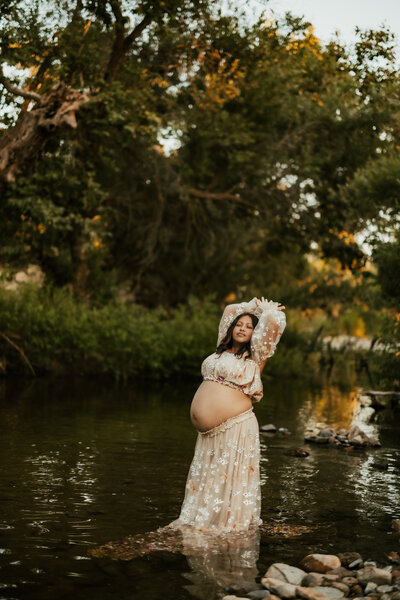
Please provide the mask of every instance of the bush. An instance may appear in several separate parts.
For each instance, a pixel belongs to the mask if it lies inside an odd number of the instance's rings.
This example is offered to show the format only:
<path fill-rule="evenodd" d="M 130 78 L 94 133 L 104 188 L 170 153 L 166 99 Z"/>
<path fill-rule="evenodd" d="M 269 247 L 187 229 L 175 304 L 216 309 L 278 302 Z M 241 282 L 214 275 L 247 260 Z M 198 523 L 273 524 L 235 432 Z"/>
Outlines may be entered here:
<path fill-rule="evenodd" d="M 3 338 L 1 349 L 11 370 L 19 369 L 22 363 L 21 356 L 11 342 L 15 344 L 25 353 L 35 370 L 39 372 L 72 372 L 78 374 L 110 374 L 117 378 L 126 378 L 134 376 L 168 377 L 174 374 L 193 374 L 199 372 L 199 361 L 206 356 L 215 345 L 219 311 L 211 299 L 199 301 L 191 297 L 187 304 L 169 312 L 161 308 L 149 310 L 137 305 L 120 302 L 113 300 L 101 307 L 89 307 L 83 302 L 76 299 L 65 289 L 41 289 L 26 285 L 15 292 L 0 290 L 0 329 L 10 341 Z"/>

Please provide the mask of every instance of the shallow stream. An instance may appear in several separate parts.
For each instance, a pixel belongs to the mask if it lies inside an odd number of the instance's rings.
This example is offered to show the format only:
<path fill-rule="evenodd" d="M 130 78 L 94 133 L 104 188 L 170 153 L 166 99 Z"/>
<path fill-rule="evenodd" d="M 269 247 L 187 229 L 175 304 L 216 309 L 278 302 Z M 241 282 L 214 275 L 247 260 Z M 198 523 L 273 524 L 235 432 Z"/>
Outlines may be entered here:
<path fill-rule="evenodd" d="M 87 553 L 107 541 L 151 531 L 170 522 L 178 515 L 196 435 L 188 418 L 188 408 L 198 382 L 182 382 L 177 385 L 145 383 L 117 387 L 109 382 L 38 380 L 23 383 L 9 380 L 0 386 L 0 446 L 0 599 L 62 599 L 87 600 L 88 594 L 97 600 L 138 598 L 172 600 L 218 597 L 221 587 L 235 580 L 235 552 L 229 549 L 204 557 L 158 552 L 128 561 L 97 560 Z M 260 424 L 270 423 L 290 429 L 291 435 L 262 436 L 262 518 L 270 527 L 270 533 L 263 533 L 248 555 L 249 569 L 262 574 L 273 561 L 296 563 L 309 552 L 334 553 L 355 550 L 367 558 L 384 561 L 388 552 L 399 551 L 399 542 L 391 532 L 391 519 L 400 517 L 400 418 L 391 409 L 381 412 L 377 421 L 363 425 L 353 384 L 342 390 L 327 383 L 313 389 L 295 381 L 266 382 L 264 400 L 254 408 Z M 304 429 L 317 423 L 346 428 L 353 422 L 361 423 L 366 432 L 379 436 L 383 448 L 348 451 L 303 443 Z M 309 449 L 309 457 L 299 458 L 285 454 L 288 449 L 300 446 Z M 373 466 L 381 460 L 389 463 L 386 471 Z"/>

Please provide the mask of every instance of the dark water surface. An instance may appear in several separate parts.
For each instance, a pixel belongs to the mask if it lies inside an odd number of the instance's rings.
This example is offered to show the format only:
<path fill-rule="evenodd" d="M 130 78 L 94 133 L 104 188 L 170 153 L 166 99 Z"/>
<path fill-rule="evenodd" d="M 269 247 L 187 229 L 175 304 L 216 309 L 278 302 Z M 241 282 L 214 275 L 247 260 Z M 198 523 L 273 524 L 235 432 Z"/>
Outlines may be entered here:
<path fill-rule="evenodd" d="M 88 595 L 100 599 L 131 600 L 135 598 L 174 600 L 197 597 L 211 600 L 240 570 L 234 548 L 225 548 L 224 552 L 189 556 L 160 552 L 126 562 L 91 558 L 87 551 L 106 542 L 157 529 L 178 516 L 196 435 L 188 419 L 188 409 L 198 383 L 128 385 L 121 387 L 99 382 L 81 381 L 39 380 L 22 383 L 10 380 L 0 386 L 0 599 L 87 599 Z M 245 556 L 248 572 L 263 573 L 273 561 L 297 563 L 307 553 L 357 551 L 365 557 L 384 562 L 386 552 L 399 549 L 399 542 L 391 533 L 391 518 L 400 518 L 400 416 L 389 410 L 380 414 L 376 422 L 361 425 L 367 433 L 378 435 L 383 447 L 377 450 L 349 452 L 303 443 L 305 427 L 320 423 L 339 427 L 361 422 L 354 385 L 344 391 L 327 384 L 314 390 L 294 381 L 265 383 L 265 397 L 255 408 L 258 421 L 287 427 L 292 433 L 288 436 L 262 437 L 262 517 L 265 523 L 282 527 L 276 534 L 263 534 L 251 549 L 239 550 L 241 562 Z M 298 446 L 307 447 L 311 455 L 305 459 L 286 455 L 286 449 Z M 382 471 L 372 465 L 379 459 L 388 461 L 388 470 Z"/>

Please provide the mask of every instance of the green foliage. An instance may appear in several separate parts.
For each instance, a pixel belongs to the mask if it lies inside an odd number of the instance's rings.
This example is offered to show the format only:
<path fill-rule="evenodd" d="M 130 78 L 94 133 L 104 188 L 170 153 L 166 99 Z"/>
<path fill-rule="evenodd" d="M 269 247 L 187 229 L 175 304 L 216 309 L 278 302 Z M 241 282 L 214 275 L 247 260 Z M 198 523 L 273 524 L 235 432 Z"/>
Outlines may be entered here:
<path fill-rule="evenodd" d="M 0 329 L 24 350 L 36 371 L 45 372 L 87 374 L 108 374 L 118 379 L 136 376 L 157 378 L 193 374 L 198 374 L 201 361 L 214 348 L 219 315 L 216 311 L 215 302 L 210 299 L 202 301 L 190 298 L 187 304 L 168 312 L 163 309 L 148 310 L 136 305 L 113 301 L 99 308 L 90 308 L 83 302 L 75 299 L 66 289 L 40 290 L 33 286 L 25 285 L 17 292 L 0 290 Z M 3 339 L 1 348 L 14 366 L 20 368 L 23 364 L 17 351 Z"/>
<path fill-rule="evenodd" d="M 364 263 L 365 255 L 353 237 L 372 221 L 387 229 L 388 225 L 380 215 L 396 208 L 396 180 L 380 166 L 397 154 L 399 77 L 392 37 L 389 31 L 361 32 L 352 52 L 335 41 L 323 46 L 308 23 L 289 15 L 274 24 L 263 17 L 250 26 L 242 12 L 224 13 L 219 3 L 183 0 L 129 3 L 88 0 L 72 4 L 41 0 L 32 3 L 16 0 L 0 13 L 3 62 L 14 69 L 10 79 L 43 94 L 60 80 L 86 93 L 90 100 L 78 112 L 78 127 L 53 134 L 41 153 L 24 166 L 16 182 L 6 186 L 0 215 L 4 242 L 0 256 L 11 264 L 39 263 L 53 285 L 71 284 L 79 295 L 96 297 L 109 274 L 130 287 L 137 301 L 149 305 L 177 306 L 192 294 L 199 298 L 212 292 L 221 299 L 229 293 L 265 294 L 292 284 L 306 269 L 304 257 L 312 244 L 354 270 Z M 2 87 L 1 107 L 12 116 L 5 124 L 10 126 L 28 107 Z M 145 17 L 144 31 L 118 60 L 118 68 L 111 67 L 122 38 L 126 40 Z M 385 194 L 370 193 L 372 181 L 367 172 L 379 169 Z M 180 142 L 176 151 L 165 154 L 159 145 L 164 135 Z"/>
<path fill-rule="evenodd" d="M 112 301 L 98 308 L 92 307 L 75 298 L 65 289 L 41 289 L 25 284 L 16 293 L 0 289 L 0 332 L 4 333 L 22 349 L 38 373 L 93 375 L 108 375 L 117 379 L 135 377 L 167 378 L 172 377 L 199 376 L 201 362 L 216 347 L 216 334 L 221 313 L 212 297 L 200 300 L 190 297 L 187 303 L 169 311 L 161 308 L 147 309 L 131 303 Z M 280 375 L 301 377 L 317 323 L 307 329 L 291 311 L 288 319 L 295 321 L 286 332 L 276 354 L 265 370 L 265 376 Z M 26 366 L 15 348 L 3 339 L 0 346 L 2 354 L 7 357 L 10 371 L 26 370 Z"/>
<path fill-rule="evenodd" d="M 394 386 L 400 389 L 400 280 L 399 276 L 400 268 L 400 233 L 398 230 L 393 240 L 387 243 L 380 243 L 375 252 L 375 260 L 378 268 L 377 279 L 379 283 L 384 303 L 391 308 L 386 313 L 383 320 L 380 341 L 385 346 L 386 350 L 378 358 L 376 366 L 377 372 L 382 384 L 390 389 Z"/>
<path fill-rule="evenodd" d="M 375 252 L 375 259 L 378 269 L 378 279 L 384 296 L 389 303 L 395 303 L 399 308 L 400 302 L 400 279 L 399 275 L 400 271 L 400 231 L 397 231 L 395 238 L 392 242 L 380 243 Z"/>
<path fill-rule="evenodd" d="M 161 379 L 192 376 L 199 377 L 201 361 L 215 349 L 217 328 L 221 313 L 212 296 L 202 300 L 190 297 L 187 302 L 173 309 L 147 309 L 132 303 L 113 299 L 96 307 L 77 299 L 65 288 L 38 288 L 32 285 L 21 284 L 17 292 L 0 289 L 0 334 L 5 334 L 8 340 L 0 336 L 0 363 L 7 373 L 29 371 L 20 353 L 21 349 L 28 358 L 37 374 L 76 375 L 105 375 L 117 379 L 126 379 L 134 377 Z M 267 364 L 263 377 L 291 377 L 316 381 L 321 377 L 321 371 L 331 358 L 334 365 L 355 365 L 355 354 L 328 351 L 322 342 L 323 336 L 341 334 L 347 326 L 349 335 L 353 335 L 364 315 L 360 308 L 342 313 L 337 319 L 330 319 L 321 311 L 301 311 L 290 308 L 287 312 L 288 326 L 279 345 L 279 350 Z M 394 354 L 375 352 L 370 364 L 376 378 L 395 381 Z M 369 333 L 385 341 L 385 335 L 394 336 L 385 317 L 374 314 L 375 329 Z M 399 342 L 398 322 L 396 333 Z"/>

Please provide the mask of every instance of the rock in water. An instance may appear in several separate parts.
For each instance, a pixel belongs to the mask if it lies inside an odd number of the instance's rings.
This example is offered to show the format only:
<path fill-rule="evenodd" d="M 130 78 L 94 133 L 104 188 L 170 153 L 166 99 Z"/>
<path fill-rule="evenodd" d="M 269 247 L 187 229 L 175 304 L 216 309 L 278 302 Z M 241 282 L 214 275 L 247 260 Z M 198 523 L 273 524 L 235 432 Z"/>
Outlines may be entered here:
<path fill-rule="evenodd" d="M 290 448 L 283 454 L 290 456 L 301 457 L 305 457 L 309 456 L 310 453 L 306 450 L 302 448 Z"/>
<path fill-rule="evenodd" d="M 283 427 L 281 427 L 278 429 L 278 433 L 285 434 L 287 435 L 291 433 L 290 432 L 287 428 Z"/>
<path fill-rule="evenodd" d="M 359 584 L 363 586 L 366 586 L 368 582 L 372 582 L 378 585 L 390 584 L 392 576 L 390 572 L 373 566 L 368 566 L 361 569 L 356 572 L 356 573 Z"/>
<path fill-rule="evenodd" d="M 321 586 L 323 581 L 323 576 L 321 573 L 317 573 L 309 572 L 303 579 L 301 583 L 302 586 L 311 587 Z"/>
<path fill-rule="evenodd" d="M 265 589 L 261 590 L 256 590 L 248 593 L 247 596 L 250 600 L 262 600 L 267 597 L 266 596 L 270 597 L 271 596 L 269 591 Z"/>
<path fill-rule="evenodd" d="M 300 561 L 300 565 L 304 570 L 309 572 L 314 571 L 318 573 L 326 573 L 326 572 L 341 566 L 340 560 L 337 556 L 333 555 L 315 554 L 310 554 L 305 557 Z"/>
<path fill-rule="evenodd" d="M 387 556 L 388 556 L 389 560 L 394 563 L 400 564 L 400 557 L 398 553 L 399 552 L 392 551 L 390 552 L 389 552 Z"/>
<path fill-rule="evenodd" d="M 362 558 L 360 554 L 356 552 L 346 552 L 342 553 L 337 554 L 339 559 L 340 559 L 341 563 L 342 566 L 347 568 L 352 563 L 356 560 L 362 560 Z"/>
<path fill-rule="evenodd" d="M 348 596 L 350 592 L 350 587 L 344 583 L 343 582 L 335 581 L 331 583 L 331 586 L 338 589 L 338 590 L 342 591 L 345 596 Z"/>
<path fill-rule="evenodd" d="M 333 587 L 315 587 L 317 588 L 312 588 L 313 591 L 319 592 L 324 595 L 331 600 L 338 600 L 344 597 L 344 595 L 343 591 Z"/>
<path fill-rule="evenodd" d="M 342 578 L 342 582 L 347 585 L 350 586 L 352 586 L 358 583 L 358 581 L 356 578 L 349 576 L 347 576 Z"/>
<path fill-rule="evenodd" d="M 291 566 L 284 563 L 274 563 L 268 569 L 264 576 L 266 578 L 273 578 L 278 579 L 284 582 L 292 584 L 297 585 L 301 584 L 302 580 L 306 576 L 306 572 L 296 567 Z"/>
<path fill-rule="evenodd" d="M 329 571 L 327 575 L 335 574 L 333 575 L 338 575 L 340 579 L 344 578 L 345 577 L 349 577 L 353 576 L 353 572 L 350 570 L 342 566 L 336 568 Z"/>
<path fill-rule="evenodd" d="M 323 429 L 319 432 L 319 436 L 329 438 L 335 435 L 335 431 L 333 428 L 329 427 L 324 429 Z"/>
<path fill-rule="evenodd" d="M 296 597 L 296 585 L 286 583 L 279 579 L 271 577 L 265 577 L 261 579 L 261 584 L 274 594 L 275 594 L 281 598 L 291 599 Z"/>
<path fill-rule="evenodd" d="M 400 519 L 393 519 L 392 522 L 392 528 L 395 534 L 400 534 Z"/>
<path fill-rule="evenodd" d="M 274 424 L 268 424 L 266 425 L 262 425 L 260 428 L 261 431 L 265 433 L 274 433 L 278 430 L 277 429 Z"/>
<path fill-rule="evenodd" d="M 363 562 L 362 558 L 358 558 L 353 561 L 348 565 L 349 569 L 361 568 L 363 566 Z"/>
<path fill-rule="evenodd" d="M 305 600 L 328 600 L 328 596 L 323 593 L 322 593 L 317 589 L 314 587 L 310 587 L 312 588 L 299 586 L 297 588 L 297 595 Z"/>
<path fill-rule="evenodd" d="M 380 585 L 379 587 L 378 585 L 377 591 L 380 593 L 389 593 L 393 591 L 394 589 L 394 587 L 390 585 Z"/>

